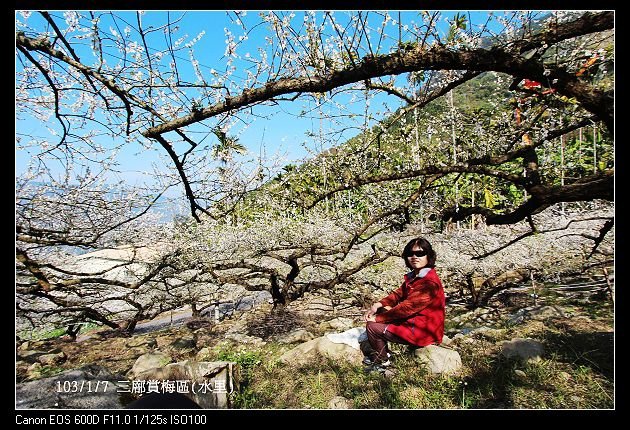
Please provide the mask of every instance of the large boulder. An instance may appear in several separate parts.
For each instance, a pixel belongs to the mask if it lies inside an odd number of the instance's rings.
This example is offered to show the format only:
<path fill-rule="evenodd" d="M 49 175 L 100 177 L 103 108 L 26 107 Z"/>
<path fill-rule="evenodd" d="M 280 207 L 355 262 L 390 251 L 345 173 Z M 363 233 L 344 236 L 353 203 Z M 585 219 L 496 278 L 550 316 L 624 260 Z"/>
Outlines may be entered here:
<path fill-rule="evenodd" d="M 38 357 L 38 362 L 46 366 L 52 366 L 59 365 L 66 361 L 67 357 L 63 351 L 56 353 L 52 353 L 44 354 Z"/>
<path fill-rule="evenodd" d="M 326 331 L 331 331 L 329 330 L 338 331 L 344 331 L 353 327 L 355 324 L 353 320 L 349 318 L 343 317 L 338 317 L 331 320 L 322 322 L 319 326 L 321 330 Z"/>
<path fill-rule="evenodd" d="M 338 359 L 345 360 L 357 365 L 361 364 L 363 357 L 361 351 L 343 343 L 337 343 L 333 342 L 325 336 L 323 336 L 301 344 L 283 354 L 280 358 L 280 362 L 295 364 L 305 364 L 319 355 L 326 356 L 333 359 Z"/>
<path fill-rule="evenodd" d="M 501 355 L 502 355 L 508 358 L 515 358 L 525 360 L 537 360 L 544 352 L 544 347 L 542 343 L 536 340 L 529 338 L 515 338 L 509 341 L 505 341 L 501 343 Z"/>
<path fill-rule="evenodd" d="M 224 361 L 210 362 L 201 362 L 190 360 L 167 364 L 166 366 L 150 369 L 135 376 L 135 380 L 142 381 L 166 381 L 178 392 L 189 396 L 200 406 L 205 409 L 229 408 L 230 404 L 229 394 L 238 389 L 238 373 L 235 367 L 237 363 Z"/>
<path fill-rule="evenodd" d="M 166 354 L 159 351 L 155 351 L 155 352 L 143 354 L 142 356 L 138 357 L 134 364 L 132 368 L 128 373 L 128 375 L 132 380 L 138 375 L 148 370 L 155 368 L 159 368 L 171 362 L 172 358 Z"/>
<path fill-rule="evenodd" d="M 462 362 L 459 353 L 455 350 L 435 345 L 429 345 L 415 350 L 414 355 L 424 362 L 433 374 L 455 374 L 462 366 Z"/>
<path fill-rule="evenodd" d="M 291 332 L 280 335 L 275 336 L 275 341 L 279 343 L 288 344 L 296 343 L 301 342 L 305 342 L 313 339 L 314 335 L 304 329 L 298 329 Z"/>
<path fill-rule="evenodd" d="M 240 344 L 252 345 L 254 347 L 260 347 L 264 346 L 267 342 L 258 337 L 246 335 L 247 334 L 233 333 L 227 333 L 223 336 L 226 338 Z"/>
<path fill-rule="evenodd" d="M 70 370 L 51 377 L 23 383 L 16 384 L 16 409 L 112 409 L 123 408 L 125 403 L 131 398 L 125 399 L 121 389 L 120 381 L 126 379 L 121 375 L 115 375 L 99 365 L 89 365 L 78 369 Z"/>

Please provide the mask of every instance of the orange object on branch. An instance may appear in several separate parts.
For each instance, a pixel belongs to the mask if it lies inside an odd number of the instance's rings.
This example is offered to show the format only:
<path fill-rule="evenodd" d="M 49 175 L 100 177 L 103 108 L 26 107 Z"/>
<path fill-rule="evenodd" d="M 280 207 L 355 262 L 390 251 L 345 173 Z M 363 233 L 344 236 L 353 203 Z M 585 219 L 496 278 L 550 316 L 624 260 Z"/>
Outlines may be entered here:
<path fill-rule="evenodd" d="M 594 64 L 598 57 L 599 56 L 595 55 L 588 60 L 586 62 L 580 69 L 576 74 L 576 76 L 580 76 L 584 74 L 588 69 L 589 68 Z"/>
<path fill-rule="evenodd" d="M 537 89 L 541 88 L 542 86 L 539 82 L 528 79 L 524 79 L 523 82 L 523 87 L 530 90 Z"/>
<path fill-rule="evenodd" d="M 542 84 L 540 82 L 528 79 L 523 79 L 523 88 L 531 91 L 538 90 L 542 88 Z M 539 93 L 539 94 L 543 95 L 550 94 L 555 92 L 555 89 L 551 88 L 549 88 L 545 90 Z"/>

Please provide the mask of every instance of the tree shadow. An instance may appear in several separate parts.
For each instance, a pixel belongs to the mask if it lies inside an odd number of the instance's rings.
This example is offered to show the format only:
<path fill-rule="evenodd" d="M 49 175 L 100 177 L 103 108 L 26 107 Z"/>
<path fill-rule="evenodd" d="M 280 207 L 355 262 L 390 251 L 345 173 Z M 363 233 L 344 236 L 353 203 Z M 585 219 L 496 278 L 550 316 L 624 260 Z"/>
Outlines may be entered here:
<path fill-rule="evenodd" d="M 547 353 L 554 355 L 553 360 L 559 362 L 567 363 L 573 366 L 584 366 L 612 381 L 614 377 L 614 332 L 585 332 L 567 329 L 560 333 L 547 333 L 544 340 Z M 488 362 L 475 369 L 473 374 L 465 379 L 467 393 L 479 393 L 479 397 L 466 406 L 470 408 L 495 409 L 510 409 L 515 407 L 512 397 L 512 392 L 519 387 L 534 387 L 538 390 L 545 389 L 539 383 L 529 380 L 520 378 L 515 374 L 515 369 L 522 367 L 522 363 L 515 359 L 498 355 L 490 358 Z"/>
<path fill-rule="evenodd" d="M 612 382 L 614 378 L 614 333 L 601 331 L 591 332 L 585 332 L 568 329 L 560 333 L 548 333 L 545 338 L 546 347 L 548 351 L 556 354 L 558 361 L 589 367 L 595 372 L 599 373 Z"/>
<path fill-rule="evenodd" d="M 510 393 L 513 387 L 522 383 L 514 375 L 514 370 L 518 363 L 516 360 L 507 358 L 500 356 L 495 356 L 481 369 L 476 369 L 470 377 L 465 378 L 466 390 L 469 393 L 479 393 L 481 397 L 472 403 L 467 405 L 467 408 L 478 409 L 509 409 L 514 407 Z"/>

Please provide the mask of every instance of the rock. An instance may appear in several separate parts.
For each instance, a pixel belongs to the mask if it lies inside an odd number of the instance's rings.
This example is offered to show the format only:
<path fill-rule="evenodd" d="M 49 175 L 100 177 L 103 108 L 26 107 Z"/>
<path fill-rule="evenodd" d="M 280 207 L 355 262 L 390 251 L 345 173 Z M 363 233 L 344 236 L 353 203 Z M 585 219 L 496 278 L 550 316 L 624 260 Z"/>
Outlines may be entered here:
<path fill-rule="evenodd" d="M 388 368 L 383 372 L 383 376 L 389 379 L 392 379 L 397 373 L 398 372 L 394 369 Z"/>
<path fill-rule="evenodd" d="M 358 350 L 348 345 L 341 343 L 335 343 L 331 341 L 325 336 L 323 336 L 301 344 L 295 348 L 286 352 L 280 357 L 280 361 L 285 363 L 300 364 L 304 364 L 313 359 L 318 355 L 328 356 L 333 359 L 342 359 L 358 365 L 362 363 L 363 354 Z"/>
<path fill-rule="evenodd" d="M 571 375 L 569 373 L 562 371 L 559 373 L 559 377 L 564 380 L 567 381 L 569 381 L 571 379 Z"/>
<path fill-rule="evenodd" d="M 195 357 L 197 361 L 207 361 L 207 359 L 213 355 L 212 351 L 209 347 L 205 347 L 200 350 L 197 353 Z"/>
<path fill-rule="evenodd" d="M 151 350 L 147 350 L 146 348 L 142 347 L 137 347 L 135 348 L 131 348 L 127 351 L 129 351 L 129 357 L 133 357 L 137 358 L 143 355 L 151 352 Z"/>
<path fill-rule="evenodd" d="M 354 326 L 354 322 L 352 319 L 343 317 L 338 317 L 331 320 L 320 323 L 320 329 L 323 330 L 344 331 L 353 327 Z"/>
<path fill-rule="evenodd" d="M 467 343 L 473 343 L 476 341 L 475 340 L 461 333 L 457 333 L 452 339 L 452 343 L 456 344 Z"/>
<path fill-rule="evenodd" d="M 302 342 L 306 342 L 313 339 L 314 335 L 304 329 L 298 329 L 289 333 L 277 336 L 275 339 L 278 343 L 288 344 Z"/>
<path fill-rule="evenodd" d="M 19 358 L 29 363 L 34 363 L 39 361 L 39 357 L 50 353 L 48 351 L 38 350 L 23 350 L 25 351 L 21 351 L 18 355 Z"/>
<path fill-rule="evenodd" d="M 547 330 L 546 324 L 542 321 L 534 320 L 530 320 L 525 324 L 521 325 L 518 330 L 521 337 L 525 337 L 526 338 L 531 337 L 535 337 L 539 334 Z"/>
<path fill-rule="evenodd" d="M 42 364 L 47 366 L 51 366 L 58 365 L 66 361 L 67 358 L 65 352 L 61 351 L 55 354 L 51 353 L 42 355 L 38 357 L 38 361 Z"/>
<path fill-rule="evenodd" d="M 119 409 L 124 407 L 124 396 L 118 392 L 121 388 L 118 381 L 125 378 L 121 375 L 114 375 L 104 368 L 96 365 L 91 365 L 78 369 L 70 370 L 51 377 L 29 382 L 16 384 L 16 408 L 39 409 Z"/>
<path fill-rule="evenodd" d="M 25 378 L 28 370 L 31 364 L 21 360 L 17 360 L 15 364 L 16 373 L 18 381 L 19 380 Z"/>
<path fill-rule="evenodd" d="M 426 364 L 431 372 L 435 374 L 455 374 L 462 366 L 461 357 L 457 351 L 447 348 L 435 345 L 429 345 L 415 350 L 413 354 Z"/>
<path fill-rule="evenodd" d="M 169 345 L 172 347 L 178 349 L 195 349 L 196 347 L 196 342 L 194 338 L 192 337 L 182 337 L 184 338 L 179 338 L 174 341 Z"/>
<path fill-rule="evenodd" d="M 514 372 L 517 376 L 524 378 L 527 376 L 525 372 L 519 369 L 515 369 Z"/>
<path fill-rule="evenodd" d="M 248 329 L 247 321 L 244 319 L 240 319 L 231 324 L 231 325 L 226 332 L 226 334 L 240 334 L 247 335 Z"/>
<path fill-rule="evenodd" d="M 26 379 L 29 380 L 34 380 L 38 379 L 42 377 L 42 366 L 39 362 L 35 362 L 28 367 L 26 371 Z"/>
<path fill-rule="evenodd" d="M 540 357 L 544 351 L 543 343 L 530 338 L 515 338 L 509 341 L 505 341 L 501 342 L 501 355 L 502 355 L 508 358 L 517 358 L 526 360 L 531 359 L 540 359 Z"/>
<path fill-rule="evenodd" d="M 517 325 L 522 323 L 526 320 L 527 316 L 527 311 L 524 309 L 520 309 L 515 313 L 510 315 L 507 320 L 507 323 L 511 325 Z"/>
<path fill-rule="evenodd" d="M 542 321 L 549 319 L 556 318 L 566 318 L 565 313 L 559 307 L 555 306 L 543 306 L 543 307 L 532 309 L 528 312 L 531 319 Z"/>
<path fill-rule="evenodd" d="M 470 334 L 476 336 L 474 337 L 479 337 L 490 340 L 495 340 L 503 334 L 503 330 L 491 328 L 486 326 L 481 326 L 471 331 Z"/>
<path fill-rule="evenodd" d="M 259 347 L 264 346 L 267 342 L 263 341 L 261 338 L 257 337 L 249 336 L 245 334 L 235 333 L 226 333 L 225 338 L 230 339 L 238 343 L 251 345 L 255 347 Z"/>
<path fill-rule="evenodd" d="M 171 357 L 161 352 L 157 351 L 152 353 L 147 353 L 137 358 L 132 368 L 128 373 L 128 374 L 132 380 L 138 375 L 148 370 L 155 368 L 159 368 L 172 361 Z"/>
<path fill-rule="evenodd" d="M 352 400 L 346 398 L 341 396 L 335 396 L 329 401 L 328 405 L 328 409 L 352 409 L 354 408 L 354 404 Z"/>
<path fill-rule="evenodd" d="M 154 338 L 144 337 L 132 337 L 131 339 L 125 342 L 126 347 L 131 348 L 139 348 L 141 347 L 147 350 L 153 349 L 153 348 L 157 347 L 157 342 Z"/>
<path fill-rule="evenodd" d="M 366 331 L 365 327 L 355 327 L 344 331 L 340 333 L 327 333 L 326 336 L 330 341 L 337 343 L 342 343 L 352 347 L 356 349 L 363 349 L 361 344 L 366 342 L 369 346 L 369 340 Z M 372 352 L 370 347 L 367 351 L 371 351 L 368 354 Z"/>
<path fill-rule="evenodd" d="M 175 384 L 179 381 L 186 381 L 185 389 L 182 385 L 179 391 L 189 395 L 198 405 L 205 409 L 228 408 L 230 404 L 229 394 L 238 389 L 238 372 L 235 368 L 236 363 L 223 361 L 211 362 L 201 362 L 189 360 L 167 364 L 166 366 L 150 369 L 137 375 L 135 379 L 143 381 L 155 380 L 160 381 L 169 381 Z"/>
<path fill-rule="evenodd" d="M 520 324 L 527 320 L 534 319 L 532 320 L 542 321 L 554 318 L 566 318 L 565 313 L 558 306 L 530 306 L 532 307 L 523 308 L 508 317 L 508 323 L 514 325 Z"/>
<path fill-rule="evenodd" d="M 23 350 L 48 350 L 49 343 L 45 340 L 33 340 L 25 342 L 25 344 Z"/>
<path fill-rule="evenodd" d="M 447 336 L 448 335 L 443 335 L 442 344 L 443 345 L 448 346 L 454 341 Z"/>
<path fill-rule="evenodd" d="M 18 346 L 17 350 L 20 351 L 27 351 L 31 349 L 31 342 L 27 341 L 24 342 Z"/>

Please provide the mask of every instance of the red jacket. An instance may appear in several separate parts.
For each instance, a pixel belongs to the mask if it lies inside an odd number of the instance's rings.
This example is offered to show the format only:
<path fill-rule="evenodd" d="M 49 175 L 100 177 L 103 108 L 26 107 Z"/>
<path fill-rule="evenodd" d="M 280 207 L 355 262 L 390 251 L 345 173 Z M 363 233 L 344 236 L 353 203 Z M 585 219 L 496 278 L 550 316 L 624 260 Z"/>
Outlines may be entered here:
<path fill-rule="evenodd" d="M 413 271 L 405 275 L 403 285 L 379 302 L 386 306 L 392 306 L 391 310 L 375 315 L 376 322 L 389 324 L 386 330 L 417 346 L 425 346 L 431 344 L 440 344 L 443 338 L 445 313 L 445 298 L 442 284 L 434 268 L 431 268 L 423 278 L 416 277 Z"/>

